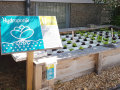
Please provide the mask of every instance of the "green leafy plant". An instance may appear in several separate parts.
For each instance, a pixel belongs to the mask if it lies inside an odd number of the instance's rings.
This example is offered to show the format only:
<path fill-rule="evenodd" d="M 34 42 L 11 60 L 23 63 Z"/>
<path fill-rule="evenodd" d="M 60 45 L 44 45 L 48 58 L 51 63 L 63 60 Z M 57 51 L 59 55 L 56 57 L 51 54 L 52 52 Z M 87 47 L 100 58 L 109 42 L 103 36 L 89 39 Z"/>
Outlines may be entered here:
<path fill-rule="evenodd" d="M 73 42 L 72 47 L 77 47 L 76 43 L 74 43 Z"/>
<path fill-rule="evenodd" d="M 73 51 L 75 49 L 69 49 L 69 51 Z"/>
<path fill-rule="evenodd" d="M 83 36 L 85 34 L 81 32 L 80 31 L 80 35 Z"/>
<path fill-rule="evenodd" d="M 85 49 L 81 46 L 78 48 L 81 50 Z"/>
<path fill-rule="evenodd" d="M 100 40 L 102 40 L 102 36 L 98 35 L 97 39 Z"/>
<path fill-rule="evenodd" d="M 95 40 L 95 38 L 93 37 L 91 37 L 91 40 Z"/>
<path fill-rule="evenodd" d="M 62 41 L 66 41 L 66 38 L 62 38 Z"/>
<path fill-rule="evenodd" d="M 93 37 L 96 37 L 97 35 L 98 34 L 93 34 Z"/>
<path fill-rule="evenodd" d="M 90 32 L 87 32 L 87 35 L 90 35 Z"/>
<path fill-rule="evenodd" d="M 120 34 L 117 35 L 120 36 Z"/>
<path fill-rule="evenodd" d="M 85 35 L 86 38 L 88 38 L 88 35 Z"/>
<path fill-rule="evenodd" d="M 65 45 L 64 44 L 63 49 L 67 49 L 67 45 Z"/>
<path fill-rule="evenodd" d="M 108 41 L 102 43 L 106 45 L 109 44 Z"/>
<path fill-rule="evenodd" d="M 116 43 L 116 41 L 114 40 L 112 40 L 112 43 Z"/>
<path fill-rule="evenodd" d="M 74 33 L 79 34 L 80 34 L 80 31 L 77 31 Z"/>
<path fill-rule="evenodd" d="M 67 41 L 67 44 L 71 44 L 73 42 L 71 41 Z"/>
<path fill-rule="evenodd" d="M 113 34 L 117 34 L 117 32 L 113 32 Z"/>
<path fill-rule="evenodd" d="M 104 41 L 109 41 L 109 38 L 103 38 Z"/>
<path fill-rule="evenodd" d="M 102 40 L 100 39 L 96 40 L 99 42 L 102 42 Z"/>

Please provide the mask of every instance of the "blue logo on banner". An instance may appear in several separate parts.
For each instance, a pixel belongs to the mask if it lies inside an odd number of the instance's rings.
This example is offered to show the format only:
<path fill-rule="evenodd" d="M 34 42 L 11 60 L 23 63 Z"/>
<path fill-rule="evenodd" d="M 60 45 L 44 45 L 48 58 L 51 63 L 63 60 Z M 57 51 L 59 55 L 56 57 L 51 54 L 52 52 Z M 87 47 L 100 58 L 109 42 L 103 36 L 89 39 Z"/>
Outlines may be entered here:
<path fill-rule="evenodd" d="M 40 20 L 38 16 L 2 16 L 0 17 L 1 25 L 1 40 L 2 52 L 3 54 L 8 53 L 17 52 L 28 51 L 35 50 L 44 49 L 43 39 L 41 29 Z"/>

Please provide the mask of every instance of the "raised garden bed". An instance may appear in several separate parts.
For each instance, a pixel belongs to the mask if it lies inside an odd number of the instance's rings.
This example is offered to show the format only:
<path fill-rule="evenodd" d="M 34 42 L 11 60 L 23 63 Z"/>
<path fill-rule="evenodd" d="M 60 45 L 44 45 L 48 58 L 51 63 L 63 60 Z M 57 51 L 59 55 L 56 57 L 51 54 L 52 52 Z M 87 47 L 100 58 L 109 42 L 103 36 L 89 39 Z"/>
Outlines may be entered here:
<path fill-rule="evenodd" d="M 61 34 L 61 40 L 63 45 L 63 49 L 53 50 L 49 51 L 51 50 L 48 50 L 48 55 L 50 55 L 60 53 L 72 51 L 80 49 L 78 50 L 82 50 L 86 48 L 90 48 L 103 45 L 114 44 L 114 45 L 118 42 L 120 42 L 120 31 L 116 30 L 113 31 L 113 33 L 110 29 L 106 28 L 101 28 L 103 29 L 88 31 L 81 31 L 79 30 L 75 31 L 74 37 L 72 37 L 72 33 L 65 34 Z"/>
<path fill-rule="evenodd" d="M 34 90 L 40 89 L 39 82 L 40 84 L 42 79 L 42 86 L 44 87 L 48 86 L 48 81 L 46 81 L 45 77 L 46 73 L 45 64 L 47 62 L 46 59 L 49 60 L 53 60 L 49 58 L 51 58 L 55 57 L 58 63 L 57 64 L 57 68 L 56 77 L 55 81 L 68 81 L 80 76 L 96 71 L 98 74 L 103 69 L 105 69 L 110 66 L 110 67 L 117 64 L 120 64 L 120 59 L 119 61 L 120 55 L 120 46 L 119 39 L 120 41 L 119 35 L 119 31 L 115 30 L 113 34 L 113 36 L 111 31 L 106 29 L 100 29 L 89 31 L 79 31 L 80 30 L 78 29 L 74 28 L 77 30 L 78 30 L 77 33 L 76 31 L 73 39 L 71 33 L 62 33 L 61 38 L 63 45 L 63 49 L 59 49 L 49 50 L 50 54 L 50 56 L 41 58 L 39 57 L 40 55 L 35 56 L 34 59 L 34 81 L 35 83 L 34 88 L 37 88 Z M 19 57 L 21 56 L 23 61 L 23 55 L 18 54 L 20 56 L 12 55 L 16 60 L 17 61 L 21 61 L 21 59 Z M 26 59 L 24 56 L 24 60 Z M 53 82 L 54 84 L 54 81 Z"/>

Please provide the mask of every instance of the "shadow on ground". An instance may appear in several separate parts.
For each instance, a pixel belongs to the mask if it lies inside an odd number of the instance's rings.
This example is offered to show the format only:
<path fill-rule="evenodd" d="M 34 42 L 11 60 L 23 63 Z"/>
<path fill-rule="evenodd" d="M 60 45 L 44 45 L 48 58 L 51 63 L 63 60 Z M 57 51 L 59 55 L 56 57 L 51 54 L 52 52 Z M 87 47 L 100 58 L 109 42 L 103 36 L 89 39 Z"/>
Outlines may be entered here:
<path fill-rule="evenodd" d="M 4 56 L 0 56 L 0 90 L 25 90 L 25 85 L 26 87 L 25 83 L 26 81 L 25 82 L 26 78 L 26 72 L 25 74 L 26 66 L 26 62 L 20 62 L 16 63 L 13 59 L 11 55 L 2 55 Z"/>

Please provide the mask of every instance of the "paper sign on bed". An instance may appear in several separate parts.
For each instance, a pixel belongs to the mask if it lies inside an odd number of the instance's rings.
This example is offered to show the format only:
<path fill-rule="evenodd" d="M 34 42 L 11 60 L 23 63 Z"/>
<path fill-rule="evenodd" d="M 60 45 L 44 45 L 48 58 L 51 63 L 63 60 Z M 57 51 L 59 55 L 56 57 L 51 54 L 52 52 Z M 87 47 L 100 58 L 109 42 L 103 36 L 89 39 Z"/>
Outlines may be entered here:
<path fill-rule="evenodd" d="M 61 41 L 60 37 L 57 23 L 56 18 L 55 16 L 2 16 L 0 17 L 1 25 L 1 53 L 4 54 L 19 52 L 37 50 L 43 49 L 56 48 L 62 47 Z"/>

